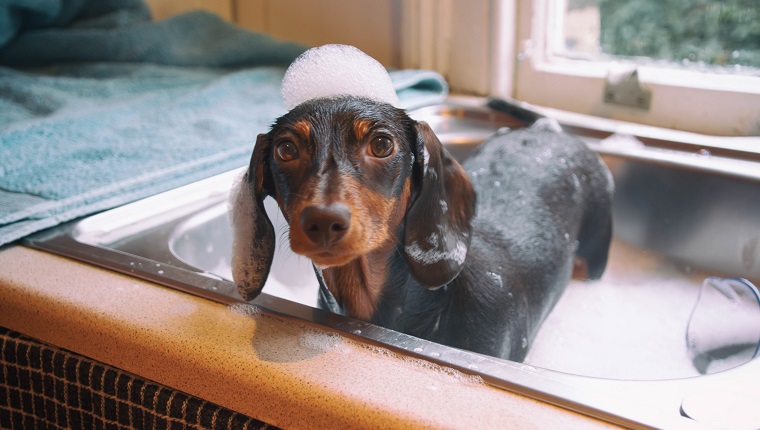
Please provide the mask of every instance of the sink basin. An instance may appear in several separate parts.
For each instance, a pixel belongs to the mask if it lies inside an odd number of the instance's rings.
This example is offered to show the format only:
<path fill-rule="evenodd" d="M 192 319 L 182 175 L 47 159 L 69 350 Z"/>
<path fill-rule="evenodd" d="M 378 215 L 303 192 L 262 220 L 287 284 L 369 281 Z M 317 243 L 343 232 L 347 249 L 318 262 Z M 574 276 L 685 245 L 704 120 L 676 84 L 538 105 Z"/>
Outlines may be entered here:
<path fill-rule="evenodd" d="M 744 139 L 701 137 L 694 143 L 691 135 L 658 134 L 657 130 L 627 126 L 624 132 L 609 124 L 589 124 L 571 120 L 560 123 L 565 130 L 576 135 L 601 154 L 615 176 L 614 237 L 607 272 L 599 282 L 572 282 L 537 336 L 525 363 L 515 363 L 443 346 L 316 309 L 318 285 L 310 261 L 293 253 L 287 245 L 287 226 L 272 198 L 264 202 L 278 237 L 273 267 L 262 294 L 253 303 L 268 312 L 293 317 L 356 339 L 480 375 L 488 383 L 616 423 L 634 427 L 668 427 L 697 424 L 687 417 L 703 420 L 689 405 L 709 403 L 709 394 L 722 398 L 760 386 L 760 361 L 753 360 L 705 377 L 707 366 L 697 367 L 684 339 L 703 281 L 709 277 L 740 277 L 757 284 L 760 279 L 760 157 L 759 145 Z M 231 233 L 227 221 L 227 197 L 231 184 L 242 172 L 242 168 L 28 237 L 25 244 L 122 272 L 223 303 L 237 303 L 241 301 L 230 280 Z M 521 127 L 542 115 L 520 104 L 496 101 L 487 106 L 449 104 L 418 109 L 410 114 L 417 119 L 427 121 L 455 157 L 463 160 L 480 142 L 502 127 Z"/>

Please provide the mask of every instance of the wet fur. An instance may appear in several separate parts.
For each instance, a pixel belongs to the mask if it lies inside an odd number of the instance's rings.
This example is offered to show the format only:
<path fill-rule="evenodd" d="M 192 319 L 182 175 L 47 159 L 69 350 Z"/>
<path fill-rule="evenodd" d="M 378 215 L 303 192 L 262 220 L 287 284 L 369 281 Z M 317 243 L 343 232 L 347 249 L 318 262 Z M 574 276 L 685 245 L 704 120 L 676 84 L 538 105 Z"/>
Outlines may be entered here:
<path fill-rule="evenodd" d="M 272 257 L 268 250 L 275 237 L 267 229 L 261 202 L 267 194 L 275 198 L 289 223 L 291 249 L 314 260 L 329 291 L 347 315 L 440 343 L 518 361 L 523 359 L 541 322 L 554 306 L 571 277 L 575 260 L 583 260 L 589 276 L 597 279 L 604 270 L 611 233 L 611 176 L 597 155 L 571 136 L 546 130 L 527 128 L 489 138 L 462 166 L 450 156 L 426 124 L 413 121 L 404 112 L 389 105 L 358 98 L 344 97 L 306 102 L 277 120 L 270 132 L 259 136 L 241 195 L 253 198 L 253 232 L 236 229 L 236 239 L 242 244 L 232 263 L 239 292 L 249 300 L 261 291 Z M 307 205 L 328 205 L 337 202 L 349 206 L 352 224 L 344 237 L 329 251 L 309 241 L 297 219 Z M 397 150 L 384 160 L 366 156 L 367 143 L 378 133 L 391 137 Z M 272 149 L 283 139 L 297 142 L 301 156 L 298 163 L 284 163 L 277 160 Z"/>

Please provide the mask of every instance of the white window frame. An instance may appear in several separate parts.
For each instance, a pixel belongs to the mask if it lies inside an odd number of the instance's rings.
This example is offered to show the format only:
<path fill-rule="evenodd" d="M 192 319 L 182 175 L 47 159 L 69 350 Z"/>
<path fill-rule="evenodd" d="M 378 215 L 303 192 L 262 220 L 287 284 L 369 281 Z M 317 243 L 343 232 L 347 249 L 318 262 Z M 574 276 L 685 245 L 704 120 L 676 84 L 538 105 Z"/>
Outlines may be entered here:
<path fill-rule="evenodd" d="M 550 37 L 557 37 L 547 27 L 552 9 L 549 0 L 405 0 L 403 4 L 402 67 L 434 68 L 447 77 L 454 92 L 515 98 L 535 105 L 588 115 L 710 135 L 760 135 L 760 77 L 664 68 L 647 65 L 638 66 L 639 78 L 643 85 L 652 91 L 650 110 L 608 104 L 603 101 L 604 88 L 610 71 L 618 68 L 620 64 L 569 59 L 548 55 L 547 43 Z"/>
<path fill-rule="evenodd" d="M 760 135 L 760 77 L 664 68 L 646 65 L 638 66 L 639 80 L 652 91 L 652 102 L 649 111 L 603 103 L 603 93 L 608 74 L 617 65 L 613 63 L 573 60 L 549 56 L 547 46 L 548 38 L 555 37 L 547 27 L 552 13 L 558 13 L 551 8 L 550 0 L 518 0 L 518 45 L 514 97 L 533 104 L 608 118 L 713 135 Z"/>

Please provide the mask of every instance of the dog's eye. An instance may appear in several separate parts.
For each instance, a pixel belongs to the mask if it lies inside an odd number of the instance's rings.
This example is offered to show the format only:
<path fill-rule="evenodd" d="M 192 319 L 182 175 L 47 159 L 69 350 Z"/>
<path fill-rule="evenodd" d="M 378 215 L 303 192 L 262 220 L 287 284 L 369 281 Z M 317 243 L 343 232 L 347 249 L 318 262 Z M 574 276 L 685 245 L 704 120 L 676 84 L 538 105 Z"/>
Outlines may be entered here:
<path fill-rule="evenodd" d="M 276 155 L 278 159 L 285 162 L 289 161 L 293 161 L 299 157 L 299 152 L 296 144 L 291 141 L 284 141 L 277 144 L 275 150 Z"/>
<path fill-rule="evenodd" d="M 382 158 L 389 157 L 387 156 L 391 155 L 394 149 L 394 144 L 392 140 L 387 137 L 383 136 L 379 136 L 372 139 L 368 147 L 369 154 L 375 157 Z"/>

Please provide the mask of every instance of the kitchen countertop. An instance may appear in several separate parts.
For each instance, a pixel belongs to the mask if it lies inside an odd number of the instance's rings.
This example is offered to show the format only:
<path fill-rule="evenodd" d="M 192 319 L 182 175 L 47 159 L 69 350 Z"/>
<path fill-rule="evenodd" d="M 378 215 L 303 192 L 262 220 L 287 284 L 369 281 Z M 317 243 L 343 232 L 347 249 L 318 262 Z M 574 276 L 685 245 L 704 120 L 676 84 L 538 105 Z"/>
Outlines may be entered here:
<path fill-rule="evenodd" d="M 485 385 L 477 379 L 425 361 L 398 356 L 387 350 L 363 345 L 333 333 L 321 331 L 298 321 L 260 314 L 252 306 L 227 306 L 72 260 L 19 246 L 0 248 L 0 325 L 202 398 L 277 426 L 288 428 L 562 428 L 583 429 L 610 428 L 608 424 L 560 408 Z"/>

